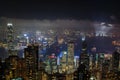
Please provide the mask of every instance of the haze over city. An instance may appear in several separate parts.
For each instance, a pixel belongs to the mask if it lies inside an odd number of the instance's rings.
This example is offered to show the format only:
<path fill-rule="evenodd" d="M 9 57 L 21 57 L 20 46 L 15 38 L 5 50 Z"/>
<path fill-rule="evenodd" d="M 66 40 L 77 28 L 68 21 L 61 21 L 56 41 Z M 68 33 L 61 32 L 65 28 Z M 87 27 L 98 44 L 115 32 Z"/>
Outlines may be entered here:
<path fill-rule="evenodd" d="M 114 0 L 59 0 L 42 1 L 30 0 L 24 1 L 26 0 L 2 0 L 0 3 L 0 61 L 0 80 L 120 80 L 120 13 L 119 2 Z"/>
<path fill-rule="evenodd" d="M 35 27 L 36 29 L 40 28 L 55 27 L 55 28 L 62 27 L 64 28 L 69 27 L 67 28 L 72 27 L 76 28 L 76 27 L 82 30 L 93 30 L 96 32 L 96 25 L 93 25 L 97 22 L 98 23 L 102 23 L 113 24 L 115 28 L 115 31 L 117 26 L 118 29 L 119 25 L 120 18 L 119 13 L 120 13 L 119 6 L 119 2 L 111 0 L 107 1 L 109 0 L 103 1 L 105 0 L 94 0 L 88 1 L 90 0 L 78 1 L 80 0 L 72 1 L 65 0 L 63 1 L 42 1 L 6 1 L 6 0 L 0 2 L 0 7 L 1 11 L 0 16 L 1 21 L 0 23 L 4 24 L 4 21 L 9 22 L 13 22 L 16 28 L 17 27 L 28 27 L 30 28 Z M 101 26 L 97 26 L 99 27 Z M 114 29 L 113 27 L 112 29 Z M 98 30 L 99 28 L 97 29 Z"/>

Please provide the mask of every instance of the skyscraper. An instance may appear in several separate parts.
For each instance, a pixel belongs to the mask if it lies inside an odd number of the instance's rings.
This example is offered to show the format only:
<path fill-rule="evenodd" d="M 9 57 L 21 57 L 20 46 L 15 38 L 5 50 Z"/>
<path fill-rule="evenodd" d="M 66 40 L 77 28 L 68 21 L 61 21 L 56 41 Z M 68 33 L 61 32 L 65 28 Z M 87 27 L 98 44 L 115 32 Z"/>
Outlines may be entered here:
<path fill-rule="evenodd" d="M 26 68 L 28 79 L 29 80 L 33 80 L 37 78 L 37 74 L 36 74 L 38 71 L 38 48 L 39 46 L 35 44 L 31 44 L 33 45 L 29 45 L 27 48 L 26 47 L 24 51 L 25 55 L 26 66 L 27 70 Z"/>
<path fill-rule="evenodd" d="M 7 36 L 7 40 L 8 48 L 8 52 L 9 56 L 13 56 L 17 55 L 17 52 L 15 50 L 14 37 L 15 32 L 14 34 L 13 24 L 12 23 L 8 23 L 7 26 L 7 34 L 8 32 Z"/>
<path fill-rule="evenodd" d="M 62 56 L 60 58 L 60 63 L 62 67 L 63 72 L 64 71 L 67 71 L 66 66 L 67 68 L 67 57 L 68 53 L 65 51 L 63 51 L 61 52 Z"/>
<path fill-rule="evenodd" d="M 119 62 L 120 58 L 119 55 L 120 57 L 120 53 L 116 51 L 115 51 L 112 56 L 113 58 L 113 68 L 114 70 L 118 70 L 119 66 Z"/>
<path fill-rule="evenodd" d="M 89 66 L 89 56 L 87 52 L 87 43 L 84 36 L 83 38 L 82 36 L 82 50 L 80 51 L 82 51 L 80 55 L 80 65 L 81 63 L 85 64 L 85 65 L 88 70 Z"/>
<path fill-rule="evenodd" d="M 74 68 L 74 42 L 70 41 L 68 44 L 68 53 L 67 58 L 68 56 L 67 62 L 68 70 L 69 72 L 67 73 L 69 73 L 73 72 Z"/>
<path fill-rule="evenodd" d="M 15 50 L 14 37 L 15 32 L 14 34 L 13 24 L 12 23 L 8 23 L 7 26 L 7 38 L 8 52 L 9 56 L 10 57 L 6 58 L 5 62 L 6 60 L 6 65 L 8 66 L 6 70 L 8 70 L 9 75 L 8 73 L 8 75 L 10 79 L 12 79 L 16 77 L 17 75 L 18 77 L 17 73 L 17 69 L 18 59 L 19 59 L 17 55 L 17 51 Z M 7 79 L 7 78 L 6 77 L 6 79 Z"/>
<path fill-rule="evenodd" d="M 82 51 L 80 55 L 79 61 L 79 65 L 78 69 L 74 72 L 74 80 L 89 80 L 89 76 L 90 76 L 88 71 L 89 67 L 89 55 L 87 53 L 87 44 L 85 39 L 85 35 L 83 38 L 82 36 L 82 50 L 80 51 Z"/>
<path fill-rule="evenodd" d="M 0 73 L 1 71 L 0 75 L 0 79 L 2 79 L 2 75 L 3 77 L 2 72 L 3 74 L 2 69 L 2 61 L 0 57 Z"/>

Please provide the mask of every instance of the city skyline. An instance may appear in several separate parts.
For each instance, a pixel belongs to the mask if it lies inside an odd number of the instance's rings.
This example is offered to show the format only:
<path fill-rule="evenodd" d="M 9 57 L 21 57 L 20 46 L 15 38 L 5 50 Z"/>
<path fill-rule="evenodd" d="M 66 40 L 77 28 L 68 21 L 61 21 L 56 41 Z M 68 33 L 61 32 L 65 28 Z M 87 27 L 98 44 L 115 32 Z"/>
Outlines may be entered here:
<path fill-rule="evenodd" d="M 119 3 L 114 0 L 73 0 L 64 0 L 57 1 L 59 0 L 42 1 L 22 0 L 18 1 L 12 0 L 6 1 L 8 0 L 2 0 L 0 3 L 0 11 L 1 9 L 0 16 L 0 80 L 120 80 L 120 35 L 120 12 Z"/>

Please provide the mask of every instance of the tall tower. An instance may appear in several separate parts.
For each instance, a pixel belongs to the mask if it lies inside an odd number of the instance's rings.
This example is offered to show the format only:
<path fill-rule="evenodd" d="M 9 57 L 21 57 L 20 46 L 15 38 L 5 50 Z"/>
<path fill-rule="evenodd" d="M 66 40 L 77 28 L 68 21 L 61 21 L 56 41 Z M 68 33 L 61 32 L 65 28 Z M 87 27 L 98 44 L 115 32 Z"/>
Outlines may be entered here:
<path fill-rule="evenodd" d="M 69 54 L 65 51 L 64 51 L 61 53 L 62 55 L 60 59 L 60 63 L 62 67 L 62 70 L 68 71 L 66 70 L 65 70 L 67 66 L 67 54 Z"/>
<path fill-rule="evenodd" d="M 32 44 L 34 45 L 30 45 L 26 48 L 25 49 L 24 51 L 25 55 L 26 67 L 27 69 L 26 70 L 28 78 L 28 80 L 34 80 L 34 79 L 38 80 L 37 71 L 38 73 L 38 47 L 40 47 L 36 44 Z"/>
<path fill-rule="evenodd" d="M 114 70 L 118 70 L 119 68 L 119 64 L 120 56 L 119 58 L 120 54 L 118 51 L 115 51 L 112 56 L 113 58 L 113 68 Z"/>
<path fill-rule="evenodd" d="M 85 65 L 88 70 L 89 66 L 89 55 L 87 53 L 87 43 L 85 39 L 85 36 L 83 36 L 82 39 L 82 51 L 80 55 L 80 65 L 81 63 L 85 64 Z"/>
<path fill-rule="evenodd" d="M 8 63 L 9 68 L 8 69 L 9 74 L 10 72 L 9 76 L 11 76 L 8 78 L 13 79 L 18 76 L 17 72 L 17 68 L 18 62 L 19 59 L 17 55 L 17 50 L 16 52 L 15 47 L 14 43 L 15 45 L 14 40 L 14 33 L 13 24 L 12 23 L 8 23 L 7 26 L 7 39 L 8 51 L 9 57 L 5 60 L 7 61 L 5 61 L 7 65 Z"/>
<path fill-rule="evenodd" d="M 85 36 L 83 36 L 82 39 L 82 51 L 80 55 L 79 61 L 79 65 L 78 69 L 74 72 L 74 80 L 89 80 L 89 76 L 90 76 L 88 71 L 89 67 L 88 68 L 89 64 L 89 57 L 87 53 L 87 44 L 85 38 Z"/>
<path fill-rule="evenodd" d="M 56 58 L 54 53 L 51 55 L 55 57 L 50 58 L 50 60 L 51 72 L 53 74 L 57 72 L 57 58 Z"/>
<path fill-rule="evenodd" d="M 15 52 L 14 38 L 14 33 L 13 24 L 12 23 L 8 23 L 7 26 L 7 34 L 8 32 L 7 38 L 8 48 L 8 52 L 9 56 L 16 56 L 17 54 L 16 50 Z"/>
<path fill-rule="evenodd" d="M 67 73 L 69 73 L 73 72 L 74 68 L 74 41 L 73 43 L 72 41 L 68 43 L 68 60 L 67 58 L 68 71 L 71 71 Z"/>

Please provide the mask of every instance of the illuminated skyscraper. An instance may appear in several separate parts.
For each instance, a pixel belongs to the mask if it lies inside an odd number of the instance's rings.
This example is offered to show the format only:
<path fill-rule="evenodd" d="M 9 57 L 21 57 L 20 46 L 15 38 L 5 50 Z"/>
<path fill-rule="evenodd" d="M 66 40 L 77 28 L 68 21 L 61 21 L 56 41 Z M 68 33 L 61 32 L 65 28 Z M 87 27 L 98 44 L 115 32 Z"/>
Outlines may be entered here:
<path fill-rule="evenodd" d="M 62 51 L 61 54 L 63 56 L 60 56 L 60 63 L 62 67 L 62 71 L 66 72 L 64 71 L 66 71 L 67 63 L 67 54 L 69 54 L 65 51 Z"/>
<path fill-rule="evenodd" d="M 10 74 L 9 75 L 10 79 L 12 79 L 18 76 L 17 72 L 17 68 L 18 60 L 19 59 L 17 55 L 17 51 L 15 49 L 14 34 L 13 24 L 12 23 L 8 23 L 7 26 L 7 39 L 8 51 L 9 57 L 5 59 L 7 60 L 5 60 L 8 67 L 7 69 Z M 7 80 L 7 78 L 5 79 Z"/>
<path fill-rule="evenodd" d="M 82 37 L 82 51 L 80 55 L 80 65 L 81 63 L 85 64 L 85 65 L 88 70 L 89 66 L 89 56 L 87 52 L 87 44 L 85 38 L 86 37 Z"/>
<path fill-rule="evenodd" d="M 68 60 L 67 58 L 68 71 L 71 71 L 70 72 L 70 73 L 73 72 L 74 66 L 74 41 L 73 43 L 72 41 L 68 43 L 68 56 L 67 54 Z M 68 72 L 68 73 L 69 73 L 69 72 Z"/>
<path fill-rule="evenodd" d="M 120 56 L 119 58 L 120 54 L 120 53 L 116 51 L 114 52 L 112 58 L 113 56 L 113 68 L 114 70 L 118 70 L 119 68 L 119 64 Z"/>
<path fill-rule="evenodd" d="M 89 57 L 87 53 L 87 44 L 85 40 L 85 36 L 83 37 L 82 38 L 82 51 L 80 55 L 79 61 L 79 65 L 78 69 L 74 72 L 74 80 L 89 80 L 89 76 L 90 76 L 88 71 L 89 67 Z"/>
<path fill-rule="evenodd" d="M 51 70 L 52 74 L 57 72 L 57 58 L 55 57 L 56 58 L 51 58 L 50 61 L 51 65 L 50 63 L 51 67 L 52 71 Z"/>
<path fill-rule="evenodd" d="M 39 46 L 35 44 L 31 45 L 30 44 L 27 48 L 26 47 L 24 51 L 25 55 L 26 65 L 27 70 L 26 68 L 28 79 L 28 80 L 32 80 L 36 79 L 37 80 L 36 77 L 37 79 L 37 74 L 36 74 L 38 70 L 38 48 Z"/>
<path fill-rule="evenodd" d="M 7 36 L 8 48 L 8 52 L 9 56 L 13 56 L 17 55 L 17 52 L 15 50 L 14 37 L 14 33 L 13 24 L 12 23 L 8 23 L 7 26 L 7 31 L 8 35 Z"/>

